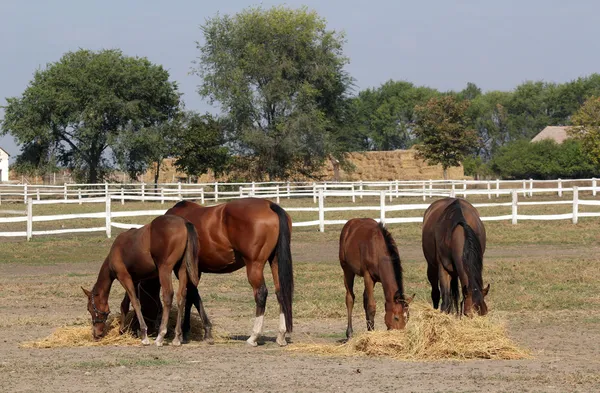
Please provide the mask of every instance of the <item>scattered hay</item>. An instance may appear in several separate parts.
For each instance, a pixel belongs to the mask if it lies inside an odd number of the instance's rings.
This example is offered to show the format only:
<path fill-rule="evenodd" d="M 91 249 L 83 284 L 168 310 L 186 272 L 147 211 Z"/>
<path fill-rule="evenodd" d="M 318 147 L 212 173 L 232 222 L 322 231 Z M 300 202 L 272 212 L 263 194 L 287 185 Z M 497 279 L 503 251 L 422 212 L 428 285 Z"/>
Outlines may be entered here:
<path fill-rule="evenodd" d="M 37 341 L 23 342 L 20 347 L 27 348 L 46 348 L 79 347 L 114 346 L 141 346 L 141 340 L 136 337 L 137 333 L 131 330 L 135 314 L 132 310 L 126 317 L 125 324 L 129 328 L 122 336 L 119 332 L 118 316 L 108 320 L 109 327 L 106 335 L 101 339 L 97 341 L 93 339 L 89 323 L 82 325 L 66 326 L 58 328 L 47 337 Z M 201 320 L 196 315 L 192 315 L 192 319 L 190 337 L 190 341 L 201 341 L 204 333 Z M 176 310 L 171 311 L 168 326 L 168 331 L 166 339 L 171 340 L 174 336 L 174 329 L 176 321 Z M 225 334 L 215 334 L 213 328 L 213 335 L 216 342 L 228 342 L 229 336 Z"/>
<path fill-rule="evenodd" d="M 382 331 L 366 332 L 356 336 L 348 342 L 342 345 L 322 344 L 297 344 L 290 346 L 288 350 L 325 355 L 354 356 L 360 355 L 373 356 L 383 356 L 401 360 L 441 360 L 496 359 L 513 360 L 530 358 L 530 352 L 520 348 L 508 337 L 504 324 L 492 317 L 457 318 L 456 316 L 444 314 L 427 305 L 418 303 L 411 306 L 411 317 L 406 330 L 400 331 Z"/>

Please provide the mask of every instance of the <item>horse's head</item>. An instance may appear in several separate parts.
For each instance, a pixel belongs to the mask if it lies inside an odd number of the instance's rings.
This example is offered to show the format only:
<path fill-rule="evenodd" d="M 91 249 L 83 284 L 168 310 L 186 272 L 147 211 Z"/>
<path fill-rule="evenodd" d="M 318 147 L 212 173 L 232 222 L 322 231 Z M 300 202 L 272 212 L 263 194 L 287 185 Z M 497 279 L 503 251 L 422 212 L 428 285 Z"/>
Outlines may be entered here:
<path fill-rule="evenodd" d="M 487 306 L 485 302 L 485 297 L 488 293 L 490 288 L 490 283 L 484 289 L 480 290 L 474 289 L 471 291 L 463 291 L 467 294 L 463 300 L 463 314 L 469 316 L 475 313 L 479 315 L 483 316 L 487 314 L 488 310 Z"/>
<path fill-rule="evenodd" d="M 393 302 L 386 302 L 385 307 L 385 323 L 388 329 L 388 330 L 395 329 L 404 329 L 409 319 L 409 304 L 413 301 L 415 294 L 410 297 L 406 298 L 398 290 L 394 297 Z"/>
<path fill-rule="evenodd" d="M 91 315 L 92 321 L 92 334 L 93 338 L 97 340 L 105 336 L 107 331 L 106 323 L 110 312 L 108 304 L 99 304 L 98 299 L 98 295 L 85 289 L 82 287 L 83 292 L 84 292 L 88 299 L 87 308 Z"/>

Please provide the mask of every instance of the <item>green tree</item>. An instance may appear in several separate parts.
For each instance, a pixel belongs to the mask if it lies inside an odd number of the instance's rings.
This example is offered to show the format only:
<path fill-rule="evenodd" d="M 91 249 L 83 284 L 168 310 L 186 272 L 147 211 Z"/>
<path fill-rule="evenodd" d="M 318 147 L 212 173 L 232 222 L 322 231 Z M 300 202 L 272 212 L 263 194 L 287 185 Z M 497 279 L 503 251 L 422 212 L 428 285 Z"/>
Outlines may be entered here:
<path fill-rule="evenodd" d="M 226 144 L 225 128 L 221 121 L 208 114 L 202 115 L 192 112 L 187 112 L 173 135 L 173 148 L 175 160 L 175 165 L 177 169 L 189 175 L 199 176 L 206 173 L 211 169 L 217 176 L 226 170 L 230 161 L 230 152 Z"/>
<path fill-rule="evenodd" d="M 593 161 L 596 165 L 600 165 L 600 97 L 590 97 L 572 117 L 572 126 L 568 130 L 569 134 L 582 142 L 582 148 Z"/>
<path fill-rule="evenodd" d="M 470 119 L 471 126 L 477 131 L 480 143 L 478 154 L 484 161 L 488 161 L 499 147 L 511 141 L 510 123 L 510 119 L 507 107 L 511 97 L 511 93 L 496 91 L 492 91 L 477 96 L 471 103 L 467 111 L 467 115 Z"/>
<path fill-rule="evenodd" d="M 319 169 L 330 154 L 344 151 L 337 145 L 345 139 L 336 130 L 344 119 L 346 95 L 353 81 L 342 67 L 349 61 L 342 54 L 343 34 L 326 29 L 325 20 L 306 8 L 294 9 L 279 6 L 265 10 L 261 8 L 248 8 L 233 16 L 217 16 L 207 20 L 202 27 L 204 42 L 196 44 L 199 52 L 195 73 L 203 79 L 198 92 L 213 103 L 218 102 L 227 115 L 228 125 L 238 140 L 237 153 L 252 157 L 256 165 L 256 177 L 285 178 L 298 173 L 311 176 Z"/>
<path fill-rule="evenodd" d="M 58 160 L 91 183 L 97 182 L 112 166 L 106 151 L 117 143 L 119 134 L 125 130 L 136 132 L 144 128 L 154 126 L 171 118 L 177 113 L 180 97 L 175 83 L 169 81 L 169 74 L 163 67 L 153 64 L 145 58 L 126 57 L 118 50 L 104 50 L 96 52 L 87 50 L 66 53 L 58 62 L 49 64 L 44 69 L 38 70 L 21 97 L 8 98 L 2 128 L 2 134 L 11 133 L 19 143 L 26 145 L 36 140 L 42 140 L 52 145 Z"/>
<path fill-rule="evenodd" d="M 429 100 L 426 105 L 415 107 L 416 118 L 414 132 L 420 143 L 416 145 L 418 156 L 425 159 L 431 164 L 442 164 L 444 179 L 447 179 L 447 168 L 454 166 L 458 166 L 462 160 L 478 146 L 477 132 L 469 127 L 469 120 L 466 114 L 470 101 L 458 101 L 454 95 L 446 95 L 441 97 L 435 97 Z"/>

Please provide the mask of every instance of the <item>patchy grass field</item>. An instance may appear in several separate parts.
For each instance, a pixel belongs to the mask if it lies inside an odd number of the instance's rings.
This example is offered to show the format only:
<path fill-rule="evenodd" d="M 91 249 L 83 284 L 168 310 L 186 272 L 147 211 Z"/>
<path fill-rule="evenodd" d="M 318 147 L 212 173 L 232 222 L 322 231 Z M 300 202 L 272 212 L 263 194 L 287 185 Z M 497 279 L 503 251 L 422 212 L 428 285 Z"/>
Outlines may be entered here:
<path fill-rule="evenodd" d="M 285 351 L 276 346 L 277 307 L 269 271 L 265 272 L 269 289 L 265 327 L 265 344 L 257 348 L 247 348 L 243 341 L 252 328 L 254 309 L 252 293 L 243 270 L 227 275 L 202 275 L 200 290 L 216 331 L 231 338 L 227 343 L 209 346 L 192 343 L 179 348 L 105 347 L 93 348 L 21 349 L 20 342 L 40 339 L 59 326 L 87 323 L 89 318 L 80 286 L 90 288 L 112 241 L 101 234 L 40 236 L 27 243 L 22 239 L 1 239 L 0 248 L 0 384 L 4 391 L 95 391 L 109 386 L 114 391 L 168 391 L 172 390 L 233 391 L 358 391 L 362 390 L 455 391 L 596 391 L 600 384 L 600 306 L 600 219 L 583 219 L 575 226 L 570 221 L 509 223 L 487 222 L 488 246 L 484 263 L 484 282 L 492 284 L 488 304 L 494 316 L 507 322 L 510 336 L 532 352 L 534 359 L 518 361 L 482 361 L 430 363 L 400 362 L 383 358 L 345 358 L 316 356 Z M 291 337 L 294 343 L 333 343 L 344 337 L 346 317 L 342 276 L 337 257 L 337 242 L 341 226 L 328 226 L 323 234 L 313 228 L 293 228 L 292 241 L 296 286 L 294 306 L 295 330 Z M 419 224 L 396 224 L 389 227 L 399 245 L 404 267 L 406 292 L 417 294 L 417 301 L 429 302 L 429 288 L 421 249 Z M 104 207 L 99 205 L 37 206 L 42 214 L 102 211 Z M 355 287 L 357 298 L 354 311 L 355 333 L 366 329 L 361 301 L 362 281 L 357 280 Z M 126 203 L 123 207 L 115 202 L 112 211 L 159 209 L 161 204 Z M 524 215 L 545 212 L 569 212 L 570 205 L 535 208 L 523 207 Z M 383 329 L 383 301 L 380 286 L 376 286 L 377 306 L 376 328 Z M 110 303 L 113 313 L 117 314 L 123 290 L 116 282 L 112 290 Z M 327 198 L 326 206 L 351 206 L 350 199 Z M 312 206 L 312 201 L 283 200 L 282 206 Z M 294 220 L 316 220 L 316 213 L 292 213 Z M 330 212 L 325 218 L 350 218 L 347 212 Z M 378 199 L 369 199 L 356 204 L 378 206 Z M 494 212 L 481 209 L 482 214 L 507 214 L 508 208 Z M 92 226 L 88 220 L 74 220 L 68 224 Z M 417 217 L 423 211 L 403 212 Z M 138 222 L 150 221 L 151 217 L 142 217 Z M 379 212 L 366 212 L 368 216 L 377 216 Z"/>

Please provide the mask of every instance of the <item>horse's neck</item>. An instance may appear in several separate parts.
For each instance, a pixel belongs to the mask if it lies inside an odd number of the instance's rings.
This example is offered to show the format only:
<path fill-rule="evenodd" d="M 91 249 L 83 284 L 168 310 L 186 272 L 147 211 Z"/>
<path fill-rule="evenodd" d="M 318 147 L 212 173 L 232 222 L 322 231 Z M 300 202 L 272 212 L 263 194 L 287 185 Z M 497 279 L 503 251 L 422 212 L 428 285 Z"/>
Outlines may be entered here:
<path fill-rule="evenodd" d="M 391 258 L 387 257 L 380 259 L 379 264 L 379 276 L 383 289 L 386 302 L 392 302 L 396 293 L 400 289 L 396 279 L 395 272 L 393 264 Z"/>
<path fill-rule="evenodd" d="M 108 298 L 111 286 L 114 280 L 112 277 L 107 257 L 102 265 L 96 282 L 93 288 L 93 292 L 101 299 L 108 301 Z"/>

